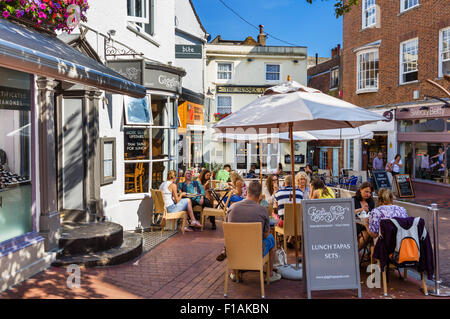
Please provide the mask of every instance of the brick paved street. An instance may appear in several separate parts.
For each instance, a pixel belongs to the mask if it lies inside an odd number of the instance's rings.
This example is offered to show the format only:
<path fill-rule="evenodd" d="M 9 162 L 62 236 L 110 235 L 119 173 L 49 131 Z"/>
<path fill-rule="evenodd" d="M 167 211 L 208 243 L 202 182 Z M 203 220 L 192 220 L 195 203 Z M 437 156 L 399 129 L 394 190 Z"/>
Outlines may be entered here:
<path fill-rule="evenodd" d="M 217 262 L 215 258 L 223 246 L 223 236 L 221 222 L 219 222 L 217 231 L 206 230 L 202 232 L 187 233 L 183 235 L 180 233 L 142 256 L 138 259 L 123 265 L 111 267 L 82 269 L 81 288 L 71 290 L 66 287 L 67 274 L 64 268 L 52 268 L 39 274 L 6 292 L 0 295 L 0 298 L 125 298 L 172 298 L 189 299 L 206 298 L 223 299 L 223 291 L 225 262 Z M 240 299 L 259 298 L 259 278 L 257 273 L 247 272 L 244 276 L 244 283 L 236 283 L 230 282 L 228 295 L 230 299 Z M 400 280 L 397 273 L 393 273 L 389 285 L 390 298 L 396 299 L 427 298 L 419 291 L 420 283 L 410 277 L 406 283 Z M 302 292 L 301 282 L 282 280 L 273 284 L 266 286 L 266 298 L 277 299 L 297 299 L 306 297 Z M 356 292 L 343 290 L 345 291 L 313 292 L 313 298 L 356 298 Z M 374 299 L 383 299 L 382 289 L 368 289 L 365 284 L 366 274 L 362 268 L 362 290 L 363 298 Z M 293 252 L 290 250 L 289 259 L 293 263 Z M 449 249 L 446 244 L 443 248 Z"/>

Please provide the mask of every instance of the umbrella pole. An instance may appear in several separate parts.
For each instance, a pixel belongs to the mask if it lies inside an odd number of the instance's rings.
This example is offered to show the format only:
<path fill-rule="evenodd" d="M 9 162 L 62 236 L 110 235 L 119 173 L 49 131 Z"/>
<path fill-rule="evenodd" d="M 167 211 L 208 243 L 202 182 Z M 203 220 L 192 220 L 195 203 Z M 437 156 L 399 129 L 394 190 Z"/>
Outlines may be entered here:
<path fill-rule="evenodd" d="M 289 124 L 289 133 L 291 152 L 291 163 L 292 185 L 293 193 L 294 225 L 295 243 L 296 265 L 296 270 L 300 269 L 299 268 L 298 254 L 299 246 L 297 236 L 298 238 L 297 225 L 297 217 L 296 196 L 295 174 L 295 156 L 294 151 L 293 130 L 293 124 L 291 121 Z"/>
<path fill-rule="evenodd" d="M 262 143 L 259 143 L 259 147 L 260 159 L 260 177 L 261 187 L 263 184 L 263 175 L 262 170 L 263 168 L 262 157 L 263 159 L 262 154 Z"/>

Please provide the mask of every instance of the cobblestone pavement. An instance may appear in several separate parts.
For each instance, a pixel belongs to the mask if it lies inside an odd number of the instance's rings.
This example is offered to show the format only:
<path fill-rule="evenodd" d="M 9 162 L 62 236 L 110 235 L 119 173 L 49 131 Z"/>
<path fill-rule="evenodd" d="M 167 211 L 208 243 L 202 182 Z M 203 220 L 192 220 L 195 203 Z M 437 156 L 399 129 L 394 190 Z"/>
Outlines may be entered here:
<path fill-rule="evenodd" d="M 223 240 L 222 223 L 218 221 L 218 228 L 215 232 L 208 228 L 201 232 L 179 233 L 137 259 L 126 264 L 110 267 L 81 269 L 81 288 L 69 289 L 66 283 L 68 275 L 64 268 L 51 268 L 41 273 L 0 295 L 0 298 L 121 298 L 131 299 L 136 298 L 150 298 L 209 299 L 224 299 L 223 294 L 225 263 L 214 260 L 223 247 Z M 420 291 L 420 283 L 411 276 L 405 281 L 401 280 L 396 272 L 390 276 L 389 289 L 389 297 L 383 297 L 382 289 L 368 289 L 365 283 L 367 275 L 363 267 L 361 273 L 363 298 L 372 299 L 394 299 L 433 298 L 424 296 Z M 244 276 L 244 283 L 229 283 L 228 299 L 256 299 L 260 298 L 259 281 L 259 275 L 255 272 L 246 272 Z M 266 286 L 266 298 L 275 299 L 294 299 L 307 298 L 302 291 L 301 281 L 282 280 Z M 313 292 L 313 298 L 340 298 L 351 299 L 356 298 L 356 292 L 348 290 L 336 291 Z M 294 261 L 293 251 L 289 251 L 289 263 Z"/>

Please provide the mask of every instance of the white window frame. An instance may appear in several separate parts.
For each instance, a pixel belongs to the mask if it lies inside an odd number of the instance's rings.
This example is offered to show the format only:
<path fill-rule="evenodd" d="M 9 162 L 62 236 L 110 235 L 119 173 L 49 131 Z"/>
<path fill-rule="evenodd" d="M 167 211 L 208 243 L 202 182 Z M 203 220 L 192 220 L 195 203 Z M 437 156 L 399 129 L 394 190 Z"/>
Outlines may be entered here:
<path fill-rule="evenodd" d="M 356 70 L 357 74 L 356 75 L 356 92 L 357 94 L 362 93 L 373 92 L 377 92 L 379 89 L 379 49 L 377 48 L 371 48 L 373 49 L 362 50 L 358 52 L 357 51 L 356 61 L 357 65 Z M 364 55 L 365 54 L 369 54 L 371 53 L 376 53 L 378 58 L 378 72 L 376 80 L 376 85 L 372 87 L 360 87 L 360 56 Z M 364 79 L 363 82 L 365 82 Z"/>
<path fill-rule="evenodd" d="M 232 81 L 234 76 L 234 64 L 233 62 L 225 61 L 217 61 L 216 66 L 216 78 L 217 82 L 223 83 L 227 83 Z M 231 70 L 225 72 L 230 73 L 230 79 L 219 79 L 219 67 L 220 64 L 227 64 L 231 65 Z M 220 72 L 224 72 L 222 71 L 220 71 Z"/>
<path fill-rule="evenodd" d="M 340 82 L 340 72 L 339 67 L 335 67 L 330 70 L 330 89 L 335 89 L 339 88 Z M 336 86 L 332 86 L 333 81 L 333 71 L 337 71 L 337 84 Z"/>
<path fill-rule="evenodd" d="M 418 66 L 419 45 L 419 41 L 418 37 L 401 42 L 400 44 L 399 65 L 399 84 L 406 84 L 418 82 L 418 78 L 417 80 L 409 81 L 407 82 L 403 81 L 403 75 L 414 72 L 418 72 L 419 71 Z M 403 72 L 403 63 L 405 63 L 403 60 L 403 46 L 408 43 L 413 41 L 417 41 L 417 66 L 416 70 L 409 71 L 405 72 Z"/>
<path fill-rule="evenodd" d="M 282 71 L 281 69 L 282 67 L 280 63 L 265 63 L 264 67 L 265 73 L 264 71 L 265 82 L 272 83 L 276 83 L 280 82 L 282 77 L 281 78 Z M 271 66 L 278 66 L 279 68 L 279 79 L 277 80 L 269 80 L 267 79 L 267 75 L 268 73 L 275 74 L 275 72 L 268 72 L 266 67 L 270 65 Z"/>
<path fill-rule="evenodd" d="M 127 20 L 131 22 L 148 24 L 149 22 L 149 15 L 148 17 L 150 3 L 149 0 L 130 0 L 131 6 L 132 6 L 132 10 L 130 11 L 134 12 L 135 10 L 135 5 L 136 1 L 140 1 L 141 3 L 142 8 L 144 17 L 140 17 L 133 15 L 128 15 L 128 0 L 127 3 Z"/>
<path fill-rule="evenodd" d="M 444 52 L 449 54 L 449 56 L 445 61 L 443 58 L 443 53 L 444 55 L 443 48 L 443 36 L 444 32 L 449 32 L 449 37 L 450 35 L 450 26 L 439 30 L 439 58 L 438 71 L 438 75 L 441 79 L 443 76 L 443 63 L 449 61 L 450 61 L 450 42 L 449 44 L 448 51 Z"/>
<path fill-rule="evenodd" d="M 400 12 L 404 12 L 416 7 L 420 5 L 420 4 L 419 0 L 404 0 L 400 0 Z M 417 1 L 417 3 L 408 7 L 405 6 L 405 1 L 407 1 L 409 3 L 411 1 Z"/>
<path fill-rule="evenodd" d="M 230 113 L 232 113 L 233 101 L 233 96 L 231 95 L 217 95 L 216 98 L 216 113 L 219 113 L 219 98 L 228 97 L 229 97 L 231 102 L 230 109 Z"/>
<path fill-rule="evenodd" d="M 363 0 L 362 3 L 362 29 L 368 28 L 376 25 L 377 21 L 376 2 L 376 0 L 373 0 L 373 4 L 370 7 L 366 8 L 366 4 L 368 1 L 372 1 L 372 0 Z M 373 9 L 373 13 L 374 19 L 373 23 L 368 24 L 369 17 L 368 16 L 366 20 L 366 13 L 368 13 L 372 11 Z"/>

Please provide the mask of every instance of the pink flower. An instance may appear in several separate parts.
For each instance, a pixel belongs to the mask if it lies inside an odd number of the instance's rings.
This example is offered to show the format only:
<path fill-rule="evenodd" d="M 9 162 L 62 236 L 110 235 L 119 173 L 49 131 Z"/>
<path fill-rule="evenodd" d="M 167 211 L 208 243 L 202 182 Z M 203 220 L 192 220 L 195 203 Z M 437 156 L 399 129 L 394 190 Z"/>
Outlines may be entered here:
<path fill-rule="evenodd" d="M 5 10 L 4 12 L 3 10 L 3 16 L 4 18 L 8 18 L 10 16 L 9 12 Z"/>

